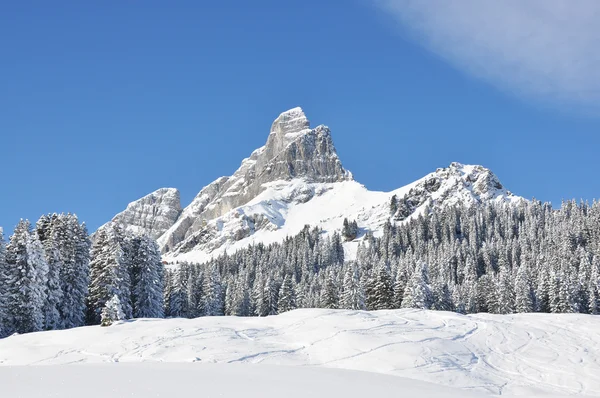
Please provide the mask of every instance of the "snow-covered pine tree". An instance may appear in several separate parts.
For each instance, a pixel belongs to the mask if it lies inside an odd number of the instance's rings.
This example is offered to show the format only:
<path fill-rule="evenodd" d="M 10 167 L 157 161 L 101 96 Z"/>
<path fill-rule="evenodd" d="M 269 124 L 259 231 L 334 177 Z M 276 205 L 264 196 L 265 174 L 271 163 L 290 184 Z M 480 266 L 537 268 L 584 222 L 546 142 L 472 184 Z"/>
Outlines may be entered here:
<path fill-rule="evenodd" d="M 48 270 L 46 290 L 46 298 L 43 309 L 44 315 L 45 329 L 48 330 L 60 329 L 62 325 L 59 307 L 63 297 L 63 292 L 60 279 L 63 265 L 60 257 L 58 235 L 52 220 L 57 218 L 57 215 L 51 216 L 42 216 L 36 224 L 36 232 L 38 237 L 44 248 L 45 259 L 48 265 Z"/>
<path fill-rule="evenodd" d="M 393 286 L 389 266 L 385 261 L 381 261 L 376 270 L 374 290 L 375 298 L 375 309 L 381 310 L 392 308 L 393 302 Z"/>
<path fill-rule="evenodd" d="M 244 271 L 239 274 L 228 284 L 227 293 L 229 300 L 226 304 L 226 314 L 236 316 L 250 316 L 250 305 L 249 282 L 247 272 Z"/>
<path fill-rule="evenodd" d="M 106 326 L 111 326 L 114 322 L 123 320 L 125 319 L 125 315 L 122 309 L 121 303 L 118 295 L 114 294 L 104 305 L 101 312 L 101 321 L 100 325 L 105 327 Z"/>
<path fill-rule="evenodd" d="M 9 328 L 10 332 L 24 333 L 43 330 L 44 325 L 44 316 L 43 309 L 46 298 L 46 290 L 48 267 L 44 257 L 43 247 L 36 234 L 32 233 L 29 221 L 21 220 L 17 225 L 6 249 L 6 260 L 8 267 L 6 307 L 10 321 Z"/>
<path fill-rule="evenodd" d="M 290 311 L 297 308 L 295 290 L 293 284 L 292 279 L 290 275 L 286 275 L 283 280 L 279 293 L 278 304 L 278 309 L 279 313 Z"/>
<path fill-rule="evenodd" d="M 515 311 L 521 313 L 526 313 L 533 312 L 535 300 L 534 295 L 528 264 L 523 262 L 519 268 L 518 268 L 515 281 Z"/>
<path fill-rule="evenodd" d="M 204 306 L 205 302 L 204 297 L 204 275 L 200 270 L 198 266 L 191 266 L 189 270 L 188 277 L 186 284 L 186 297 L 187 307 L 186 316 L 190 318 L 200 317 L 205 315 L 205 310 Z"/>
<path fill-rule="evenodd" d="M 346 266 L 343 283 L 343 289 L 341 297 L 341 308 L 356 310 L 366 310 L 365 299 L 365 293 L 361 281 L 359 267 L 357 263 L 351 263 Z"/>
<path fill-rule="evenodd" d="M 9 328 L 8 327 L 8 320 L 6 308 L 7 304 L 8 274 L 8 269 L 7 269 L 5 245 L 3 233 L 3 230 L 0 226 L 0 338 L 4 337 Z"/>
<path fill-rule="evenodd" d="M 495 312 L 501 314 L 510 314 L 515 312 L 515 295 L 513 278 L 511 273 L 507 266 L 501 264 L 495 288 L 495 295 L 496 301 L 494 305 Z"/>
<path fill-rule="evenodd" d="M 432 294 L 429 286 L 428 269 L 427 265 L 421 261 L 417 266 L 408 282 L 402 302 L 402 307 L 407 308 L 430 309 L 432 304 Z"/>
<path fill-rule="evenodd" d="M 186 266 L 184 266 L 172 271 L 167 271 L 166 276 L 165 299 L 165 316 L 174 318 L 187 316 L 187 289 L 184 281 L 185 277 L 183 275 Z"/>
<path fill-rule="evenodd" d="M 131 317 L 124 308 L 124 300 L 131 301 L 129 274 L 128 265 L 122 245 L 122 242 L 117 232 L 110 228 L 106 229 L 102 228 L 97 232 L 95 241 L 92 247 L 90 267 L 90 271 L 91 275 L 90 280 L 88 304 L 88 322 L 91 324 L 98 324 L 101 320 L 101 313 L 107 302 L 116 295 L 119 299 L 120 305 L 126 319 Z"/>
<path fill-rule="evenodd" d="M 265 281 L 262 270 L 262 267 L 259 265 L 256 272 L 253 285 L 252 296 L 252 307 L 254 315 L 259 316 L 266 316 L 269 314 L 269 310 L 265 296 Z"/>
<path fill-rule="evenodd" d="M 596 315 L 600 315 L 600 257 L 594 256 L 592 263 L 592 270 L 590 279 L 588 284 L 589 306 L 588 310 L 590 314 Z"/>
<path fill-rule="evenodd" d="M 320 304 L 321 308 L 325 308 L 332 309 L 339 308 L 339 300 L 338 287 L 334 276 L 332 272 L 328 272 L 326 276 L 326 280 L 324 288 L 322 291 L 321 296 Z"/>
<path fill-rule="evenodd" d="M 393 216 L 395 215 L 398 209 L 398 199 L 396 194 L 395 194 L 391 197 L 390 204 L 390 215 Z"/>
<path fill-rule="evenodd" d="M 214 266 L 208 270 L 204 280 L 204 316 L 222 316 L 224 311 L 223 292 L 223 288 L 220 275 L 217 268 Z"/>
<path fill-rule="evenodd" d="M 345 241 L 350 241 L 355 240 L 358 234 L 358 226 L 356 220 L 350 221 L 346 218 L 344 218 L 343 222 L 343 226 L 341 234 Z"/>
<path fill-rule="evenodd" d="M 397 267 L 393 288 L 393 295 L 392 308 L 397 309 L 402 308 L 402 302 L 405 290 L 407 283 L 407 279 L 406 275 L 404 271 L 404 267 L 405 266 L 401 265 Z"/>
<path fill-rule="evenodd" d="M 431 287 L 432 297 L 433 300 L 431 309 L 435 310 L 444 311 L 454 311 L 454 306 L 452 298 L 452 294 L 446 282 L 440 280 L 436 280 Z"/>
<path fill-rule="evenodd" d="M 51 229 L 57 243 L 61 265 L 60 274 L 60 280 L 62 292 L 62 297 L 57 306 L 61 317 L 61 328 L 70 328 L 84 325 L 86 321 L 86 304 L 90 274 L 89 264 L 90 258 L 90 242 L 85 224 L 80 225 L 76 216 L 69 214 L 61 214 L 51 218 Z"/>
<path fill-rule="evenodd" d="M 164 317 L 164 266 L 162 263 L 160 250 L 156 242 L 151 238 L 145 235 L 142 235 L 131 238 L 131 289 L 133 309 L 133 317 L 138 318 L 160 318 Z"/>
<path fill-rule="evenodd" d="M 278 299 L 279 287 L 277 282 L 273 276 L 268 276 L 266 282 L 264 286 L 264 297 L 263 295 L 264 304 L 263 304 L 266 310 L 266 315 L 278 315 Z"/>

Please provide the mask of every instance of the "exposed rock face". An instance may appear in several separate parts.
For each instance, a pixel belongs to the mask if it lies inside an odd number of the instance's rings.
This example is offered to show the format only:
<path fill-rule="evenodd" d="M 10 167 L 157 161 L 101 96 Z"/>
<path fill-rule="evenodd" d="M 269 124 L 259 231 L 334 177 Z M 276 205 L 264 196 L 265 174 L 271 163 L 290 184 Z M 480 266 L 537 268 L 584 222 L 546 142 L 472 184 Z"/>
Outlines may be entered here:
<path fill-rule="evenodd" d="M 129 204 L 125 210 L 114 217 L 110 223 L 119 225 L 127 231 L 134 233 L 144 233 L 155 239 L 159 237 L 173 225 L 179 217 L 182 211 L 180 200 L 180 194 L 178 190 L 173 188 L 162 188 L 147 195 L 140 199 Z"/>
<path fill-rule="evenodd" d="M 266 189 L 266 184 L 276 181 L 286 181 L 297 178 L 310 182 L 333 183 L 352 179 L 351 174 L 344 170 L 335 150 L 329 128 L 322 126 L 311 129 L 310 124 L 301 108 L 295 108 L 281 114 L 273 123 L 266 145 L 254 151 L 249 158 L 243 160 L 239 169 L 230 177 L 223 177 L 203 188 L 190 205 L 186 207 L 177 223 L 158 240 L 164 252 L 171 251 L 179 245 L 192 246 L 202 237 L 196 233 L 206 227 L 208 221 L 222 216 L 231 210 L 247 203 Z M 184 243 L 187 238 L 190 242 Z"/>

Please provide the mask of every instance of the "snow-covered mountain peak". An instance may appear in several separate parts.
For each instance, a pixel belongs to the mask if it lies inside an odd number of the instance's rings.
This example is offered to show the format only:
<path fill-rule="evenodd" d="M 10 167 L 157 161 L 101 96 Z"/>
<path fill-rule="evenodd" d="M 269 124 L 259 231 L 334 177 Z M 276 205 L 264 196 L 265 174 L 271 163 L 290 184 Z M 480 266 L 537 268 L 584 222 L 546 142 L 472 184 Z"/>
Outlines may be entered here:
<path fill-rule="evenodd" d="M 273 123 L 265 145 L 254 151 L 248 158 L 244 159 L 236 172 L 231 177 L 222 177 L 202 189 L 189 206 L 185 208 L 177 222 L 158 240 L 165 253 L 174 250 L 188 250 L 207 238 L 209 221 L 217 219 L 252 201 L 274 184 L 278 186 L 294 180 L 301 180 L 307 183 L 332 183 L 351 180 L 353 176 L 344 169 L 335 149 L 329 128 L 325 126 L 319 126 L 313 129 L 301 108 L 294 108 L 279 115 Z"/>
<path fill-rule="evenodd" d="M 469 206 L 489 202 L 501 202 L 515 204 L 525 199 L 514 195 L 503 187 L 498 178 L 491 170 L 479 165 L 466 165 L 455 162 L 448 167 L 439 168 L 434 172 L 411 184 L 394 192 L 398 201 L 398 206 L 393 218 L 397 221 L 402 221 L 413 216 L 420 214 L 427 208 L 432 209 L 443 206 L 464 205 Z"/>
<path fill-rule="evenodd" d="M 297 107 L 280 114 L 272 124 L 265 145 L 255 150 L 244 160 L 233 175 L 219 178 L 202 189 L 191 203 L 182 211 L 179 205 L 179 192 L 171 189 L 159 190 L 129 205 L 126 210 L 112 220 L 135 232 L 145 232 L 156 238 L 166 258 L 177 261 L 202 261 L 226 251 L 231 252 L 251 244 L 276 242 L 298 233 L 306 224 L 321 228 L 326 235 L 340 230 L 345 218 L 356 221 L 360 231 L 359 240 L 368 230 L 378 236 L 387 222 L 400 223 L 438 208 L 457 205 L 476 205 L 489 202 L 517 203 L 523 199 L 507 191 L 492 172 L 482 166 L 453 163 L 445 168 L 440 168 L 419 180 L 391 192 L 373 192 L 352 179 L 352 174 L 344 169 L 334 146 L 330 129 L 322 124 L 313 129 L 303 110 Z M 351 258 L 357 242 L 347 242 L 346 246 Z"/>

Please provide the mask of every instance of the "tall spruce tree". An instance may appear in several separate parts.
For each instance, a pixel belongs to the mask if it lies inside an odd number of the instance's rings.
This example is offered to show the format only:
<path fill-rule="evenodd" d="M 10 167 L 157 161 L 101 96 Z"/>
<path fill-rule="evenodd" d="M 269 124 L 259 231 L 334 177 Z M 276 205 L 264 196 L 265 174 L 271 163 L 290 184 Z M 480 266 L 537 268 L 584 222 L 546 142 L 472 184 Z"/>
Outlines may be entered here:
<path fill-rule="evenodd" d="M 130 302 L 131 298 L 130 289 L 130 282 L 128 265 L 128 260 L 123 248 L 123 242 L 118 231 L 109 228 L 99 230 L 96 235 L 95 241 L 92 247 L 90 269 L 91 274 L 89 290 L 88 309 L 88 322 L 92 324 L 99 324 L 101 320 L 101 313 L 106 303 L 116 295 L 119 299 L 120 308 L 123 312 L 126 319 L 131 317 L 125 309 L 124 301 Z"/>
<path fill-rule="evenodd" d="M 59 306 L 63 297 L 63 292 L 60 278 L 62 270 L 63 264 L 60 257 L 58 235 L 52 221 L 51 216 L 43 216 L 36 224 L 36 233 L 43 246 L 44 250 L 45 259 L 48 265 L 48 269 L 46 291 L 46 298 L 43 309 L 44 315 L 44 328 L 47 330 L 54 330 L 62 327 L 61 316 L 60 317 Z"/>
<path fill-rule="evenodd" d="M 131 288 L 133 311 L 133 317 L 138 318 L 160 318 L 164 317 L 164 266 L 161 259 L 160 249 L 155 241 L 146 235 L 143 235 L 132 238 L 131 243 L 131 261 L 130 265 L 131 277 Z"/>
<path fill-rule="evenodd" d="M 360 310 L 366 310 L 364 288 L 361 281 L 359 270 L 359 266 L 355 263 L 351 263 L 346 268 L 343 283 L 343 290 L 341 300 L 341 307 L 345 309 Z"/>
<path fill-rule="evenodd" d="M 76 216 L 69 214 L 62 214 L 52 218 L 52 233 L 55 237 L 59 253 L 59 259 L 61 263 L 60 274 L 60 281 L 62 292 L 62 297 L 58 304 L 62 328 L 70 328 L 84 325 L 86 320 L 86 303 L 90 274 L 89 264 L 90 260 L 90 242 L 85 224 L 80 225 Z"/>
<path fill-rule="evenodd" d="M 6 254 L 4 238 L 3 234 L 3 230 L 0 226 L 0 338 L 4 337 L 7 333 L 9 328 L 8 325 L 8 315 L 6 309 L 7 304 L 8 284 L 8 267 L 6 261 Z"/>
<path fill-rule="evenodd" d="M 279 293 L 278 302 L 278 309 L 279 313 L 290 311 L 297 308 L 296 297 L 292 279 L 290 275 L 286 275 L 283 280 Z"/>
<path fill-rule="evenodd" d="M 403 308 L 407 308 L 430 309 L 433 301 L 428 279 L 428 266 L 424 263 L 419 263 L 417 267 L 414 271 L 407 285 L 403 299 L 402 306 Z"/>
<path fill-rule="evenodd" d="M 7 278 L 6 309 L 9 319 L 8 331 L 13 332 L 24 333 L 43 330 L 44 325 L 44 304 L 46 300 L 46 290 L 48 267 L 44 257 L 43 247 L 36 234 L 32 232 L 30 223 L 26 220 L 21 220 L 15 229 L 6 248 Z"/>

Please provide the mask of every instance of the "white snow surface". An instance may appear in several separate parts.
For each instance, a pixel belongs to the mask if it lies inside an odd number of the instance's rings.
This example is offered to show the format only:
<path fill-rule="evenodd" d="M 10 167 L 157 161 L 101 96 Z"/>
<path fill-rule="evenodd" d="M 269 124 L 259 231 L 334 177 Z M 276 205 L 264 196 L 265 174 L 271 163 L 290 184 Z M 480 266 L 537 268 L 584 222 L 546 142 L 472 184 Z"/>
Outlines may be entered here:
<path fill-rule="evenodd" d="M 196 396 L 205 398 L 220 397 L 237 398 L 242 397 L 255 398 L 332 398 L 336 397 L 361 398 L 372 396 L 388 396 L 392 392 L 402 392 L 401 397 L 480 398 L 485 395 L 413 380 L 371 373 L 342 370 L 277 366 L 257 366 L 201 364 L 173 364 L 140 363 L 136 364 L 113 364 L 76 366 L 70 365 L 58 366 L 16 367 L 0 369 L 0 385 L 5 396 L 29 398 L 38 397 L 85 398 L 124 397 L 179 397 Z"/>
<path fill-rule="evenodd" d="M 495 395 L 548 396 L 580 395 L 600 397 L 600 317 L 575 314 L 462 315 L 453 313 L 418 310 L 395 310 L 371 312 L 309 309 L 263 318 L 209 317 L 195 319 L 137 320 L 121 322 L 109 327 L 96 326 L 12 336 L 0 341 L 0 366 L 0 384 L 4 392 L 14 390 L 26 397 L 52 395 L 40 393 L 63 389 L 68 392 L 55 396 L 77 396 L 74 385 L 87 386 L 86 397 L 114 395 L 114 386 L 121 386 L 116 396 L 150 396 L 167 396 L 165 384 L 171 393 L 196 391 L 204 396 L 252 396 L 275 397 L 277 388 L 285 388 L 285 396 L 331 396 L 364 397 L 368 391 L 377 396 L 392 392 L 405 396 L 444 396 L 451 397 Z M 321 384 L 324 389 L 318 394 L 312 394 Z M 369 372 L 346 373 L 340 369 Z M 152 389 L 157 395 L 141 394 Z M 96 380 L 111 380 L 103 384 Z"/>

